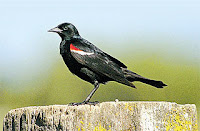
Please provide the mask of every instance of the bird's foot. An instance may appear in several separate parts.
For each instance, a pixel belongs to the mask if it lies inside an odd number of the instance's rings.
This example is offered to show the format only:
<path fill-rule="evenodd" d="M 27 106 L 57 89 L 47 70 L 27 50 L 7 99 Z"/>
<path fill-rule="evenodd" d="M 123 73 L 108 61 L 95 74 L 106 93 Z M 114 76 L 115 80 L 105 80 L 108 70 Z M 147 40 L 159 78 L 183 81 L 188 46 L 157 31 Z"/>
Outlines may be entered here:
<path fill-rule="evenodd" d="M 92 102 L 86 102 L 84 101 L 80 103 L 71 103 L 68 105 L 73 106 L 86 105 L 86 104 L 89 105 L 94 105 L 94 106 L 99 103 L 98 101 Z"/>

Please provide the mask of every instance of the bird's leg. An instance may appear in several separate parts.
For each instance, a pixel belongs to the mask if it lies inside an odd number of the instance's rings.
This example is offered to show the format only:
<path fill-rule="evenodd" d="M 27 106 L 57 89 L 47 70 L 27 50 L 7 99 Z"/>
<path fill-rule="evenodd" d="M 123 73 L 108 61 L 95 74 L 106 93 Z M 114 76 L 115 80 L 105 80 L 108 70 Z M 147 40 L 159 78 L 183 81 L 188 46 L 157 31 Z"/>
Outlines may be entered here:
<path fill-rule="evenodd" d="M 71 105 L 80 105 L 87 104 L 94 105 L 100 103 L 97 101 L 93 102 L 89 102 L 89 101 L 99 87 L 99 85 L 98 81 L 95 81 L 94 84 L 94 88 L 93 89 L 84 101 L 80 103 L 71 103 Z"/>
<path fill-rule="evenodd" d="M 99 87 L 99 85 L 98 81 L 95 81 L 93 90 L 92 90 L 85 100 L 82 102 L 88 103 L 91 98 L 96 91 Z"/>

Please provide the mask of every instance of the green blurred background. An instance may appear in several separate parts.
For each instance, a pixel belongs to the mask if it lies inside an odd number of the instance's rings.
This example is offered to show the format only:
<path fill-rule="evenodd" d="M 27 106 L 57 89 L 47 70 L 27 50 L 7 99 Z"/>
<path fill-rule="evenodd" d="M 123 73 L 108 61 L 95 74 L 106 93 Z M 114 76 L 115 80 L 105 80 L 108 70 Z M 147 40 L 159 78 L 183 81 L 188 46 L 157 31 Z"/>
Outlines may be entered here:
<path fill-rule="evenodd" d="M 93 88 L 92 85 L 71 74 L 65 65 L 59 53 L 59 45 L 60 39 L 58 35 L 46 32 L 51 28 L 63 22 L 71 22 L 77 27 L 82 37 L 88 40 L 106 52 L 117 58 L 125 64 L 131 70 L 143 76 L 157 80 L 161 80 L 169 86 L 163 89 L 158 89 L 141 83 L 135 82 L 137 90 L 115 82 L 110 82 L 101 86 L 91 100 L 96 101 L 113 101 L 118 98 L 121 101 L 164 101 L 175 102 L 181 104 L 196 104 L 198 111 L 198 118 L 200 118 L 200 34 L 200 2 L 192 0 L 190 1 L 181 1 L 177 0 L 169 1 L 144 0 L 140 1 L 134 0 L 114 0 L 109 1 L 103 0 L 94 2 L 89 0 L 83 1 L 79 0 L 75 1 L 58 0 L 60 1 L 32 0 L 27 1 L 19 0 L 10 0 L 6 1 L 0 1 L 0 14 L 1 18 L 0 31 L 0 63 L 0 129 L 2 129 L 3 118 L 8 111 L 12 109 L 28 106 L 37 106 L 59 104 L 67 104 L 73 102 L 82 102 Z"/>

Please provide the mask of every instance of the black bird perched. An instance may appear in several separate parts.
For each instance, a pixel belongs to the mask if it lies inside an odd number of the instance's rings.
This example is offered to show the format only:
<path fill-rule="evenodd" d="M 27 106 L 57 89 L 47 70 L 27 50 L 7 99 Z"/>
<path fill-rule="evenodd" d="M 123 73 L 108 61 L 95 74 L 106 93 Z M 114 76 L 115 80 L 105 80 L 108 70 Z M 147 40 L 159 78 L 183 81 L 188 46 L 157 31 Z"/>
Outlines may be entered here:
<path fill-rule="evenodd" d="M 62 40 L 60 44 L 60 53 L 62 56 L 65 63 L 71 72 L 79 77 L 84 80 L 89 82 L 94 85 L 94 88 L 84 101 L 81 103 L 76 103 L 73 105 L 86 104 L 90 103 L 89 101 L 95 92 L 99 87 L 99 84 L 102 83 L 104 84 L 109 81 L 115 81 L 126 85 L 135 88 L 135 87 L 131 82 L 135 81 L 139 81 L 156 87 L 159 88 L 163 88 L 163 86 L 167 86 L 161 81 L 151 80 L 141 76 L 127 69 L 127 66 L 115 58 L 104 52 L 91 43 L 80 36 L 78 31 L 74 25 L 70 23 L 63 23 L 54 28 L 49 30 L 49 32 L 54 32 L 58 33 Z"/>

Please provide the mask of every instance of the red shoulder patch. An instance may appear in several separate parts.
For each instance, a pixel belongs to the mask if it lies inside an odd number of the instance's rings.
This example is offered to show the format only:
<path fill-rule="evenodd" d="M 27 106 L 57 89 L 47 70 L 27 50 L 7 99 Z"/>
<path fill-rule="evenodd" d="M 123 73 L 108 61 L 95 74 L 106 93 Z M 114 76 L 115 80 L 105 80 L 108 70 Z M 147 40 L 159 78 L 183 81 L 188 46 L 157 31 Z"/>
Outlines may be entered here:
<path fill-rule="evenodd" d="M 70 44 L 70 50 L 81 51 L 83 51 L 79 49 L 74 46 L 72 45 L 74 44 Z"/>
<path fill-rule="evenodd" d="M 73 44 L 70 44 L 70 51 L 74 53 L 76 53 L 80 55 L 93 55 L 95 53 L 91 52 L 84 52 L 84 51 L 77 48 L 78 47 L 73 46 Z"/>

